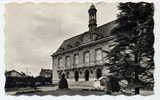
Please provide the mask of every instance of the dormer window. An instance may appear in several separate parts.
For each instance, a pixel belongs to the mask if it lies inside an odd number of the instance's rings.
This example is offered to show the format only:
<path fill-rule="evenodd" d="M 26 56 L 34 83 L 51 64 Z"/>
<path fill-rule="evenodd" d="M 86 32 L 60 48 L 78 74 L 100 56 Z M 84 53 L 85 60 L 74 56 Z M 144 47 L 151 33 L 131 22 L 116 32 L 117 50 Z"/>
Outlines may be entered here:
<path fill-rule="evenodd" d="M 66 50 L 64 48 L 60 47 L 59 50 L 63 50 L 61 51 Z"/>
<path fill-rule="evenodd" d="M 77 42 L 76 41 L 75 46 L 77 46 L 81 43 Z"/>
<path fill-rule="evenodd" d="M 70 48 L 72 48 L 72 45 L 67 45 L 68 50 Z"/>

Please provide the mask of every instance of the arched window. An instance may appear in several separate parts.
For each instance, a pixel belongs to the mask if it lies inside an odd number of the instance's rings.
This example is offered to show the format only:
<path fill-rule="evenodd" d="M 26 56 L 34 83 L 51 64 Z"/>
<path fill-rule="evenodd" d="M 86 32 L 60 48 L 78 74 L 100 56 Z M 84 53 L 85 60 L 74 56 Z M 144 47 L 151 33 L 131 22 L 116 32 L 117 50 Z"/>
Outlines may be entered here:
<path fill-rule="evenodd" d="M 61 68 L 63 67 L 63 60 L 64 59 L 60 58 L 58 60 L 58 67 Z"/>
<path fill-rule="evenodd" d="M 102 59 L 102 50 L 100 49 L 96 49 L 95 52 L 96 54 L 95 55 L 96 61 L 101 61 Z"/>
<path fill-rule="evenodd" d="M 70 62 L 70 56 L 66 56 L 66 67 L 70 67 L 71 63 Z"/>
<path fill-rule="evenodd" d="M 79 64 L 79 56 L 80 55 L 76 54 L 74 56 L 74 64 L 77 65 Z"/>
<path fill-rule="evenodd" d="M 84 63 L 89 63 L 89 52 L 85 52 L 84 55 Z"/>

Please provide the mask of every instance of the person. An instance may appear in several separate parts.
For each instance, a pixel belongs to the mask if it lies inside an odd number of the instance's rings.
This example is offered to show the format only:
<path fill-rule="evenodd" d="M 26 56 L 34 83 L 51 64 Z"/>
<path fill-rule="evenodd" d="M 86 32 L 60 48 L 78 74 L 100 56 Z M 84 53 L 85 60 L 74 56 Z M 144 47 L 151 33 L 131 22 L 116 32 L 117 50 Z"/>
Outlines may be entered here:
<path fill-rule="evenodd" d="M 66 79 L 64 74 L 62 74 L 62 76 L 59 82 L 59 89 L 68 89 L 68 83 Z"/>

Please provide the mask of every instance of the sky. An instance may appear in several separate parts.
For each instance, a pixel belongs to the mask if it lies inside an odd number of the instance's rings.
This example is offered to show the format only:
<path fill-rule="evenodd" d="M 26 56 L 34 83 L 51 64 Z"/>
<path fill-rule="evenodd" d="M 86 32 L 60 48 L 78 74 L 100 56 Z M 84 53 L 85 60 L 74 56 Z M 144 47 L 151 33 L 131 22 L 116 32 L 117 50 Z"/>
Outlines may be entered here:
<path fill-rule="evenodd" d="M 48 69 L 52 69 L 52 60 L 50 55 L 51 55 L 56 51 L 63 41 L 64 40 L 80 34 L 88 30 L 88 10 L 91 4 L 92 3 L 9 3 L 5 5 L 5 58 L 6 70 L 11 70 L 13 69 L 30 75 L 37 76 L 42 68 Z M 102 25 L 108 22 L 115 20 L 117 15 L 119 12 L 117 8 L 118 4 L 119 3 L 106 3 L 100 2 L 95 4 L 96 7 L 98 11 L 97 12 L 97 22 L 98 26 Z"/>

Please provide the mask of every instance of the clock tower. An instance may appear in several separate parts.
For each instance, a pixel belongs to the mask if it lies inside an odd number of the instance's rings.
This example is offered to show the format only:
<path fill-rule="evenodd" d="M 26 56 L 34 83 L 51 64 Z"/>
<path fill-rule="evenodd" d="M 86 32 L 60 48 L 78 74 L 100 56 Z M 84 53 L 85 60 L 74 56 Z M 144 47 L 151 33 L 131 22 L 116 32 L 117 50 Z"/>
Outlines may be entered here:
<path fill-rule="evenodd" d="M 95 36 L 96 38 L 95 34 L 96 35 L 95 32 L 95 31 L 97 27 L 97 22 L 96 17 L 97 9 L 96 9 L 94 4 L 92 4 L 89 9 L 88 11 L 89 15 L 89 26 L 88 24 L 90 35 L 91 33 L 91 39 L 95 40 Z"/>
<path fill-rule="evenodd" d="M 92 4 L 89 9 L 88 11 L 89 15 L 89 23 L 88 28 L 89 26 L 89 31 L 94 31 L 96 29 L 97 25 L 96 15 L 97 9 L 96 9 L 94 4 Z"/>

